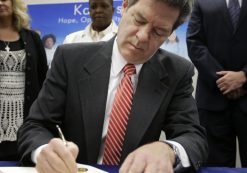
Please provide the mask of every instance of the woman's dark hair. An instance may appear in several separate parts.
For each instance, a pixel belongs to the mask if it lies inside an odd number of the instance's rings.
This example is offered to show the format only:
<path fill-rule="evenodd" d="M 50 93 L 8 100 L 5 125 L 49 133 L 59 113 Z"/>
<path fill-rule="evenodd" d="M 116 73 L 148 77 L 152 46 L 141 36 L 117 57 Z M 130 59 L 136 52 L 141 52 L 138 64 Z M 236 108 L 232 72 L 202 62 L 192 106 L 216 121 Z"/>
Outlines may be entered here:
<path fill-rule="evenodd" d="M 46 34 L 48 35 L 44 35 L 42 38 L 42 42 L 44 46 L 46 41 L 48 38 L 51 38 L 53 41 L 55 45 L 56 41 L 56 36 L 52 34 Z"/>

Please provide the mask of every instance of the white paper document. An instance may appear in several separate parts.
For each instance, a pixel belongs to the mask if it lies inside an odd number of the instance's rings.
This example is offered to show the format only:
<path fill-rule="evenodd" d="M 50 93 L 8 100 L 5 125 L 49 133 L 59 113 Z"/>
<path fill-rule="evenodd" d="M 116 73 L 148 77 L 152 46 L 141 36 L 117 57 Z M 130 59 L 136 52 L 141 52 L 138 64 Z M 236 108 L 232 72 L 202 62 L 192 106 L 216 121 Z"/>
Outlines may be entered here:
<path fill-rule="evenodd" d="M 38 173 L 34 167 L 0 167 L 0 173 Z M 86 173 L 108 173 L 104 171 L 94 167 L 88 165 L 78 164 L 78 168 L 85 168 L 88 170 L 86 171 L 84 172 Z"/>

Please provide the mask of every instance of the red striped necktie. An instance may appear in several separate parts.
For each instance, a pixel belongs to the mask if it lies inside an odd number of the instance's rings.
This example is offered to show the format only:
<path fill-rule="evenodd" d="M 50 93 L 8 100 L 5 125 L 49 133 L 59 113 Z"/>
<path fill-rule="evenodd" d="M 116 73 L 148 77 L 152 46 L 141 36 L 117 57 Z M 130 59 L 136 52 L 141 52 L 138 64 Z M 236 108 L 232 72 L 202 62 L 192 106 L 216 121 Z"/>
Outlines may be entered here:
<path fill-rule="evenodd" d="M 109 123 L 104 150 L 103 157 L 103 164 L 108 165 L 118 165 L 120 162 L 121 153 L 125 135 L 127 125 L 132 105 L 133 95 L 133 88 L 131 80 L 131 76 L 136 73 L 136 70 L 134 65 L 132 64 L 128 64 L 123 67 L 124 76 L 121 81 L 117 89 L 113 103 L 112 109 L 111 111 Z"/>

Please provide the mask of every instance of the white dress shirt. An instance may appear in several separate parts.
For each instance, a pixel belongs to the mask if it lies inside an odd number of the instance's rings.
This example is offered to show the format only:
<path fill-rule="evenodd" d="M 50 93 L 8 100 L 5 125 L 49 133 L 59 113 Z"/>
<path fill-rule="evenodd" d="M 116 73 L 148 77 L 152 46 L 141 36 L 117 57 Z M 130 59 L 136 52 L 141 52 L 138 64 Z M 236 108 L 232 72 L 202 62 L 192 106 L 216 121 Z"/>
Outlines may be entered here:
<path fill-rule="evenodd" d="M 242 5 L 242 0 L 238 0 L 239 2 L 240 8 Z M 230 0 L 226 0 L 227 7 L 228 7 L 229 1 Z"/>
<path fill-rule="evenodd" d="M 63 43 L 65 44 L 70 43 L 87 42 L 105 41 L 109 40 L 110 39 L 117 34 L 118 27 L 117 26 L 113 20 L 112 19 L 112 23 L 104 30 L 100 32 L 98 32 L 92 29 L 92 27 L 91 22 L 85 29 L 80 31 L 74 32 L 66 36 L 64 41 Z"/>
<path fill-rule="evenodd" d="M 47 58 L 47 63 L 50 69 L 51 66 L 51 63 L 53 59 L 54 54 L 56 49 L 55 47 L 50 48 L 52 49 L 45 48 L 45 50 Z"/>

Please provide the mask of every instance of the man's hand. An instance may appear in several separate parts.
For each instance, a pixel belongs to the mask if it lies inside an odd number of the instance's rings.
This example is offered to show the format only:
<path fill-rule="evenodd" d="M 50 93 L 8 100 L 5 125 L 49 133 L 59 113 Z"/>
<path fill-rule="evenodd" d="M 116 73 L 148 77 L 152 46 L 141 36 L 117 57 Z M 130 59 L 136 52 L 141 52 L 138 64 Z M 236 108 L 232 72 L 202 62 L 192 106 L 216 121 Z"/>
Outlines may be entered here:
<path fill-rule="evenodd" d="M 175 162 L 175 154 L 171 147 L 165 143 L 163 142 L 154 142 L 150 144 L 147 144 L 137 149 L 128 155 L 128 156 L 121 167 L 119 173 L 169 173 L 173 173 L 173 165 Z"/>
<path fill-rule="evenodd" d="M 48 145 L 43 148 L 37 158 L 36 168 L 39 173 L 77 173 L 77 169 L 76 158 L 78 154 L 78 146 L 71 142 L 67 142 L 67 146 L 65 146 L 62 140 L 57 138 L 53 138 L 48 144 Z"/>
<path fill-rule="evenodd" d="M 217 86 L 224 95 L 232 91 L 242 87 L 242 86 L 246 81 L 246 77 L 244 72 L 242 71 L 235 72 L 233 71 L 222 71 L 215 73 L 221 77 L 216 81 Z"/>

